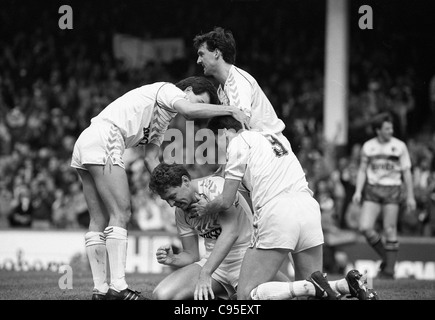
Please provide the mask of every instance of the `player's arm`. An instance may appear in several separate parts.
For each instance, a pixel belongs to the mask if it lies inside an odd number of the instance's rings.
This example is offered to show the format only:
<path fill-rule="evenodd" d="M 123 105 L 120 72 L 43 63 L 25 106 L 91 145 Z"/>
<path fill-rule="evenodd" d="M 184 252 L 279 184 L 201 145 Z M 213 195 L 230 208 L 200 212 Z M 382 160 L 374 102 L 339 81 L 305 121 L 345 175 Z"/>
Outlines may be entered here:
<path fill-rule="evenodd" d="M 145 153 L 144 162 L 146 167 L 150 174 L 151 173 L 152 173 L 155 167 L 156 167 L 160 164 L 159 157 L 160 147 L 157 145 L 153 143 L 149 143 L 145 148 Z"/>
<path fill-rule="evenodd" d="M 242 110 L 250 119 L 252 114 L 252 104 L 253 88 L 251 83 L 244 78 L 240 78 L 234 77 L 236 82 L 227 89 L 227 95 L 231 104 Z M 231 93 L 237 90 L 237 96 Z"/>
<path fill-rule="evenodd" d="M 239 136 L 231 141 L 228 147 L 227 154 L 228 161 L 225 170 L 225 181 L 222 193 L 210 202 L 200 201 L 193 205 L 192 206 L 192 212 L 198 216 L 202 216 L 206 214 L 215 214 L 229 209 L 234 202 L 241 182 L 246 171 L 249 155 L 249 146 L 245 140 Z"/>
<path fill-rule="evenodd" d="M 180 268 L 198 261 L 200 257 L 199 253 L 198 240 L 198 235 L 191 235 L 189 236 L 181 237 L 181 240 L 183 249 L 184 250 L 177 254 L 173 253 L 171 246 L 163 246 L 158 248 L 156 255 L 157 261 L 162 264 L 178 268 Z"/>
<path fill-rule="evenodd" d="M 231 116 L 246 126 L 249 124 L 249 120 L 245 113 L 238 108 L 233 106 L 217 105 L 202 103 L 192 103 L 184 99 L 180 99 L 174 102 L 173 106 L 176 111 L 188 120 L 202 118 L 210 118 L 218 116 Z"/>
<path fill-rule="evenodd" d="M 241 218 L 241 213 L 232 205 L 229 209 L 220 213 L 218 217 L 219 224 L 221 225 L 222 230 L 209 257 L 201 270 L 194 294 L 194 298 L 197 300 L 208 299 L 209 294 L 213 300 L 215 298 L 212 290 L 211 281 L 211 276 L 228 254 L 238 237 L 241 226 L 242 219 Z"/>
<path fill-rule="evenodd" d="M 406 197 L 408 205 L 411 203 L 409 202 L 414 202 L 415 204 L 414 189 L 412 182 L 412 176 L 411 169 L 408 168 L 403 171 L 403 179 L 405 183 L 407 197 Z M 414 208 L 409 208 L 412 209 L 416 209 Z"/>
<path fill-rule="evenodd" d="M 368 159 L 367 157 L 363 155 L 361 159 L 361 162 L 358 170 L 356 182 L 356 187 L 355 192 L 353 196 L 353 200 L 354 202 L 359 204 L 361 201 L 362 190 L 363 190 L 366 180 L 367 174 L 366 174 L 368 166 Z"/>
<path fill-rule="evenodd" d="M 195 203 L 191 205 L 191 215 L 196 216 L 211 215 L 223 212 L 229 209 L 234 203 L 240 183 L 240 180 L 229 179 L 225 179 L 224 188 L 221 194 L 215 197 L 212 201 L 208 202 L 206 200 L 202 199 Z"/>

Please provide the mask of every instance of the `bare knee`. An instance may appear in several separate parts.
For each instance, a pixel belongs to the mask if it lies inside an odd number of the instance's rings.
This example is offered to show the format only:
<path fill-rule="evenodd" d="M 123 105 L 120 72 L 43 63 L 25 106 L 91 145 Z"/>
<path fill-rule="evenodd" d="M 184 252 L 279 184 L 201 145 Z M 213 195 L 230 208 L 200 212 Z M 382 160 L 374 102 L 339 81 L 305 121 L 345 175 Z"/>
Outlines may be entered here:
<path fill-rule="evenodd" d="M 397 229 L 396 224 L 389 224 L 384 227 L 384 232 L 387 239 L 395 239 L 397 234 Z"/>
<path fill-rule="evenodd" d="M 377 234 L 375 230 L 371 227 L 365 226 L 363 225 L 359 227 L 359 232 L 364 236 L 367 238 L 370 238 L 376 235 Z"/>
<path fill-rule="evenodd" d="M 158 287 L 154 289 L 152 296 L 153 300 L 174 300 L 174 296 L 171 290 L 168 289 L 164 287 L 158 286 Z"/>

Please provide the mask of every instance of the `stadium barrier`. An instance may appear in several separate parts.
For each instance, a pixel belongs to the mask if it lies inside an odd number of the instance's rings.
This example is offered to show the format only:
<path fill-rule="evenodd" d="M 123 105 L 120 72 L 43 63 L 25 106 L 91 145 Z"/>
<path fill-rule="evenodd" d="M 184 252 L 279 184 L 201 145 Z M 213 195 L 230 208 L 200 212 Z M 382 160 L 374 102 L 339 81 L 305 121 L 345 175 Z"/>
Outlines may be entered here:
<path fill-rule="evenodd" d="M 73 265 L 73 268 L 89 268 L 85 252 L 84 241 L 85 230 L 46 230 L 42 231 L 34 230 L 0 230 L 0 270 L 26 271 L 31 270 L 51 270 L 57 272 L 61 265 Z M 158 247 L 162 245 L 171 244 L 176 247 L 180 247 L 181 243 L 177 235 L 161 231 L 149 231 L 143 232 L 134 231 L 129 232 L 128 243 L 127 272 L 150 273 L 169 273 L 171 269 L 156 262 L 155 253 Z M 427 238 L 399 237 L 400 247 L 396 269 L 396 278 L 411 278 L 429 280 L 435 280 L 435 238 Z M 347 269 L 356 268 L 361 271 L 367 271 L 368 275 L 372 277 L 376 276 L 380 262 L 372 250 L 367 244 L 364 238 L 358 237 L 354 242 L 335 247 L 336 251 L 346 260 Z M 292 267 L 289 261 L 282 267 L 292 277 Z"/>

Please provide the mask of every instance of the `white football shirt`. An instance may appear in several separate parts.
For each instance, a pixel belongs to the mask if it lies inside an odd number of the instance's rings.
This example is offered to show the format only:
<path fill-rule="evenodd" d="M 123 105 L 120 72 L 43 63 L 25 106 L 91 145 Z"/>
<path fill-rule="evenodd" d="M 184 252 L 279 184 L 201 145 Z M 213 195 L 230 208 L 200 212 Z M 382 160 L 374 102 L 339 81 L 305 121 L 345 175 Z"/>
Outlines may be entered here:
<path fill-rule="evenodd" d="M 261 208 L 269 201 L 284 192 L 298 192 L 307 191 L 312 194 L 311 190 L 309 189 L 305 174 L 301 165 L 295 154 L 273 133 L 249 131 L 243 131 L 230 141 L 227 151 L 227 162 L 225 170 L 225 178 L 237 180 L 241 181 L 251 193 L 251 198 L 255 209 Z"/>
<path fill-rule="evenodd" d="M 222 104 L 227 105 L 235 106 L 242 110 L 246 115 L 250 117 L 250 127 L 255 130 L 272 132 L 276 134 L 280 133 L 285 129 L 285 125 L 283 121 L 277 117 L 275 110 L 257 82 L 249 73 L 233 65 L 232 65 L 229 72 L 229 75 L 223 87 L 220 85 L 218 89 L 218 97 Z"/>
<path fill-rule="evenodd" d="M 222 230 L 218 220 L 218 214 L 212 215 L 206 215 L 201 217 L 189 218 L 188 214 L 179 208 L 176 208 L 176 224 L 178 231 L 180 237 L 184 237 L 194 235 L 196 234 L 204 238 L 204 243 L 206 250 L 206 258 L 210 255 L 219 236 Z M 231 250 L 237 250 L 247 248 L 250 242 L 252 226 L 251 225 L 251 211 L 249 206 L 245 199 L 239 193 L 235 201 L 235 206 L 241 216 L 241 225 L 242 225 L 239 237 L 233 245 Z M 198 193 L 199 195 L 208 201 L 212 201 L 217 196 L 222 193 L 224 184 L 224 179 L 220 177 L 214 176 L 198 181 L 199 188 Z"/>
<path fill-rule="evenodd" d="M 91 119 L 91 123 L 104 120 L 112 123 L 119 128 L 124 139 L 125 143 L 125 148 L 129 148 L 152 143 L 160 146 L 163 141 L 165 133 L 169 124 L 177 114 L 173 106 L 175 102 L 181 99 L 187 99 L 186 93 L 171 83 L 163 82 L 158 82 L 134 89 L 128 92 L 111 103 L 95 117 Z"/>

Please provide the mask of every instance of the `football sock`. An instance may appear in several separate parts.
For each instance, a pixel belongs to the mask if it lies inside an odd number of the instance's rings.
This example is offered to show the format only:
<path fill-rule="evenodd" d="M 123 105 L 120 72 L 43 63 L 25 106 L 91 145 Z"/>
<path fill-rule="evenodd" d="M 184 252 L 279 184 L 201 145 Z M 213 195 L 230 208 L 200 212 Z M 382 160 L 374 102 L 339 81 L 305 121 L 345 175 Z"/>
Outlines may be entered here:
<path fill-rule="evenodd" d="M 125 290 L 128 286 L 125 279 L 125 273 L 127 253 L 127 247 L 128 241 L 127 234 L 127 230 L 123 228 L 114 226 L 108 226 L 104 231 L 106 238 L 106 245 L 108 256 L 110 271 L 110 287 L 117 291 Z"/>
<path fill-rule="evenodd" d="M 370 235 L 366 234 L 365 236 L 368 243 L 377 253 L 381 258 L 383 262 L 384 261 L 386 260 L 386 251 L 384 246 L 382 242 L 382 239 L 380 234 L 374 231 L 369 234 Z"/>
<path fill-rule="evenodd" d="M 103 232 L 94 232 L 90 231 L 85 234 L 85 244 L 86 252 L 90 265 L 94 283 L 94 289 L 96 289 L 102 293 L 106 293 L 109 287 L 106 278 L 106 267 L 107 263 L 106 258 L 106 242 L 105 237 Z"/>
<path fill-rule="evenodd" d="M 329 281 L 329 283 L 331 287 L 334 291 L 335 292 L 341 295 L 346 294 L 350 294 L 350 292 L 348 284 L 346 280 L 347 279 L 339 279 L 341 280 L 333 281 Z"/>
<path fill-rule="evenodd" d="M 250 295 L 253 300 L 288 300 L 296 297 L 315 296 L 315 287 L 311 282 L 303 280 L 304 281 L 286 282 L 269 282 L 261 284 L 257 287 L 252 290 Z"/>
<path fill-rule="evenodd" d="M 386 253 L 385 266 L 386 267 L 382 270 L 389 274 L 394 274 L 394 269 L 397 258 L 399 246 L 399 242 L 397 241 L 388 241 L 387 239 L 385 247 Z"/>

